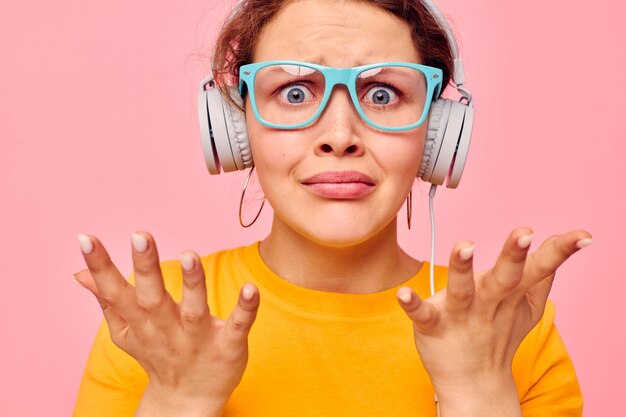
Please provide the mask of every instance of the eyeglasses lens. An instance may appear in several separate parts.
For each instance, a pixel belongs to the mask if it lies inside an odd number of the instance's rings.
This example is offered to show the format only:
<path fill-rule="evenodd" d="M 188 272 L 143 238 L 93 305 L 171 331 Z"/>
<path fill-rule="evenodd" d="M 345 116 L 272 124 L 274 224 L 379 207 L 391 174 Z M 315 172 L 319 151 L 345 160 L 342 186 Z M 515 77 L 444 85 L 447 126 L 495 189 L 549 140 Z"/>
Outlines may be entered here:
<path fill-rule="evenodd" d="M 417 69 L 398 66 L 382 66 L 369 69 L 360 73 L 357 78 L 355 89 L 358 105 L 370 122 L 386 127 L 402 127 L 414 124 L 421 118 L 424 108 L 426 96 L 426 80 L 424 74 Z M 270 123 L 285 126 L 294 126 L 307 122 L 316 114 L 323 99 L 326 88 L 326 81 L 324 75 L 316 69 L 299 65 L 270 65 L 259 70 L 255 76 L 254 89 L 258 111 L 262 119 Z"/>

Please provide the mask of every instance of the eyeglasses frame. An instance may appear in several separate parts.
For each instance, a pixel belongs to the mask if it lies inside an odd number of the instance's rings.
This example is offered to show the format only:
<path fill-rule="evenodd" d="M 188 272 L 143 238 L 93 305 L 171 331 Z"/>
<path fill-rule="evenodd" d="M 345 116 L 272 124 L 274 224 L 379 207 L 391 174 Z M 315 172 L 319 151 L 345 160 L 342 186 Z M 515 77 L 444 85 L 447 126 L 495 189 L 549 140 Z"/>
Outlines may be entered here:
<path fill-rule="evenodd" d="M 387 62 L 370 64 L 349 68 L 334 68 L 312 63 L 297 61 L 282 61 L 266 61 L 247 64 L 240 67 L 239 74 L 239 93 L 243 98 L 245 92 L 244 85 L 250 93 L 251 106 L 257 120 L 265 126 L 276 129 L 287 130 L 303 128 L 315 122 L 323 112 L 335 86 L 344 85 L 348 88 L 352 101 L 358 113 L 364 121 L 375 128 L 385 131 L 404 131 L 416 128 L 422 125 L 426 119 L 432 102 L 433 97 L 439 97 L 442 87 L 443 71 L 439 68 L 407 62 Z M 382 126 L 370 120 L 362 109 L 357 97 L 356 86 L 357 79 L 360 74 L 373 68 L 382 67 L 393 67 L 414 68 L 424 74 L 427 85 L 426 101 L 424 107 L 423 112 L 418 121 L 410 125 L 395 127 Z M 292 65 L 306 67 L 320 72 L 324 77 L 326 85 L 322 100 L 316 113 L 308 120 L 299 124 L 287 125 L 271 123 L 263 119 L 259 113 L 254 92 L 254 87 L 256 75 L 259 70 L 272 65 Z"/>

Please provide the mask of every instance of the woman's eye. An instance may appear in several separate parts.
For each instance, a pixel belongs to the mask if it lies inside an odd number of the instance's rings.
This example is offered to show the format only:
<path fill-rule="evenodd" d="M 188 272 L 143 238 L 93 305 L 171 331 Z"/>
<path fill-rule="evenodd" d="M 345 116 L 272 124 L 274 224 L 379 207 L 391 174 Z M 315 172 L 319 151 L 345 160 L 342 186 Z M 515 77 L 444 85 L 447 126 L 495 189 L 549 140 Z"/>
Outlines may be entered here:
<path fill-rule="evenodd" d="M 313 96 L 310 90 L 306 87 L 302 85 L 293 85 L 284 88 L 280 91 L 280 95 L 283 101 L 287 102 L 291 104 L 299 104 L 307 101 L 311 101 Z"/>
<path fill-rule="evenodd" d="M 376 86 L 367 91 L 365 95 L 365 100 L 366 102 L 378 105 L 386 105 L 394 102 L 398 97 L 396 93 L 392 88 L 386 87 Z"/>

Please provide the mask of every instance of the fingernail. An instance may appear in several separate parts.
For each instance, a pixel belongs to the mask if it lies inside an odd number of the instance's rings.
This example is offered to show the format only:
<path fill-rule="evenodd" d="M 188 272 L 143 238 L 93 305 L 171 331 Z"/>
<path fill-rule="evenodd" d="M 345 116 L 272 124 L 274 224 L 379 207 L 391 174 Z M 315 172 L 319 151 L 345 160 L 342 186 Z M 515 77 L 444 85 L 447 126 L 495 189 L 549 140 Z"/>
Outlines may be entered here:
<path fill-rule="evenodd" d="M 180 257 L 181 265 L 184 270 L 188 272 L 192 270 L 194 266 L 194 260 L 192 256 L 186 254 L 182 254 Z"/>
<path fill-rule="evenodd" d="M 88 236 L 79 233 L 78 238 L 79 245 L 81 249 L 81 251 L 85 254 L 90 254 L 93 250 L 93 244 Z"/>
<path fill-rule="evenodd" d="M 525 249 L 530 246 L 534 236 L 534 234 L 527 234 L 529 235 L 524 235 L 519 238 L 518 237 L 517 244 L 521 249 Z"/>
<path fill-rule="evenodd" d="M 475 246 L 473 244 L 472 246 L 464 248 L 459 251 L 459 258 L 463 261 L 467 261 L 472 258 Z"/>
<path fill-rule="evenodd" d="M 412 293 L 409 291 L 411 290 L 402 290 L 398 295 L 398 296 L 402 302 L 407 303 L 407 304 L 411 302 L 412 298 Z"/>
<path fill-rule="evenodd" d="M 133 233 L 132 236 L 132 245 L 135 250 L 139 253 L 142 253 L 146 251 L 148 246 L 148 240 L 142 235 L 137 233 Z"/>
<path fill-rule="evenodd" d="M 577 241 L 576 246 L 580 249 L 589 246 L 593 243 L 593 239 L 591 238 L 584 238 Z"/>
<path fill-rule="evenodd" d="M 251 300 L 254 294 L 253 290 L 247 287 L 244 287 L 242 293 L 244 299 L 247 300 Z"/>

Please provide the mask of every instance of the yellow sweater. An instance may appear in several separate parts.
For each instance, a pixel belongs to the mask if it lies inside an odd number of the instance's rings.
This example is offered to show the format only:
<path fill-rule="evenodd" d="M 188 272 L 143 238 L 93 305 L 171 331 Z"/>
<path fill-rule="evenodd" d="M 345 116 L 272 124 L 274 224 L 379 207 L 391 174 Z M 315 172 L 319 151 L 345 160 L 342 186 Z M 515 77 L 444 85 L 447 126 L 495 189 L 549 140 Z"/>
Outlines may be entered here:
<path fill-rule="evenodd" d="M 262 261 L 257 244 L 220 252 L 201 258 L 207 277 L 208 301 L 212 314 L 225 319 L 234 307 L 239 289 L 246 281 L 258 285 L 261 300 L 258 314 L 249 338 L 249 362 L 241 383 L 234 392 L 223 413 L 223 417 L 343 417 L 372 416 L 409 417 L 436 416 L 432 386 L 414 345 L 411 323 L 396 301 L 395 294 L 397 287 L 373 294 L 347 294 L 323 292 L 299 287 L 278 277 Z M 554 324 L 555 308 L 549 301 L 543 318 L 522 343 L 514 358 L 513 371 L 524 417 L 573 417 L 582 415 L 582 397 L 573 366 Z M 88 360 L 74 411 L 74 417 L 133 417 L 148 380 L 148 376 L 135 360 L 111 343 L 106 324 L 103 320 Z M 182 276 L 178 260 L 161 263 L 167 289 L 178 302 L 181 298 Z M 428 263 L 424 262 L 420 271 L 405 283 L 425 299 L 429 296 Z M 446 286 L 447 268 L 435 266 L 436 290 Z"/>

